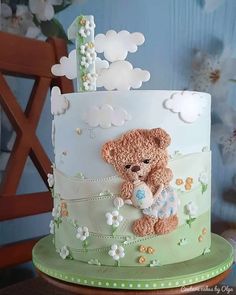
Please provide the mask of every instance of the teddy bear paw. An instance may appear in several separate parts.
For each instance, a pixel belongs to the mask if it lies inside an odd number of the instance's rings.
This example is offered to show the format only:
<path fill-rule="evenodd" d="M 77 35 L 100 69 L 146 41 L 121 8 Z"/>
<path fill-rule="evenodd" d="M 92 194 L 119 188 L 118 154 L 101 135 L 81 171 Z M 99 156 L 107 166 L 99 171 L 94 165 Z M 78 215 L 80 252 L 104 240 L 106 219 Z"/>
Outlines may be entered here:
<path fill-rule="evenodd" d="M 139 219 L 135 221 L 134 222 L 132 226 L 133 233 L 138 236 L 144 236 L 152 234 L 154 234 L 154 226 L 157 220 L 149 216 L 144 216 L 144 217 Z"/>
<path fill-rule="evenodd" d="M 177 215 L 173 215 L 167 218 L 160 219 L 155 223 L 154 228 L 155 233 L 160 235 L 165 234 L 166 234 L 172 231 L 177 227 L 178 223 L 178 219 Z"/>

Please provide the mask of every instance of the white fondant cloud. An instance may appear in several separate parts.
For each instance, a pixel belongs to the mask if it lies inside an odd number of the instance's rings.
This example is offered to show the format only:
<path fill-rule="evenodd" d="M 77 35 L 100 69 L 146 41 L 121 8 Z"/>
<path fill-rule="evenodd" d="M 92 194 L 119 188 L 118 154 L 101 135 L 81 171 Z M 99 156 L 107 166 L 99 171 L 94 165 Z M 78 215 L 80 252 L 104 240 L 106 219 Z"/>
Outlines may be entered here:
<path fill-rule="evenodd" d="M 67 57 L 65 56 L 61 57 L 60 62 L 61 63 L 53 65 L 51 69 L 52 73 L 56 76 L 65 76 L 69 79 L 75 79 L 77 75 L 76 62 L 76 50 L 72 50 L 69 54 L 69 56 Z"/>
<path fill-rule="evenodd" d="M 100 74 L 97 79 L 97 86 L 100 87 L 105 87 L 105 89 L 110 90 L 115 90 L 113 89 L 122 90 L 128 90 L 132 87 L 133 88 L 140 88 L 142 84 L 142 82 L 147 82 L 150 78 L 150 74 L 148 71 L 142 70 L 138 68 L 133 69 L 133 66 L 127 61 L 117 61 L 115 62 L 110 64 L 109 68 L 101 70 Z"/>
<path fill-rule="evenodd" d="M 103 53 L 104 51 L 104 56 L 108 61 L 113 62 L 119 60 L 124 60 L 127 56 L 128 52 L 136 52 L 137 50 L 137 46 L 141 45 L 144 43 L 145 39 L 142 33 L 134 32 L 136 33 L 128 33 L 130 32 L 124 30 L 117 33 L 117 32 L 113 30 L 109 30 L 106 34 L 107 35 L 102 34 L 98 34 L 95 38 L 95 48 L 98 53 Z"/>
<path fill-rule="evenodd" d="M 100 75 L 102 70 L 105 69 L 109 68 L 109 63 L 105 60 L 100 59 L 102 58 L 97 57 L 96 60 L 96 67 L 95 65 L 96 70 L 96 74 L 99 75 Z"/>
<path fill-rule="evenodd" d="M 131 117 L 126 110 L 120 107 L 114 108 L 110 105 L 109 104 L 105 104 L 101 106 L 94 106 L 90 107 L 84 116 L 84 121 L 91 127 L 96 127 L 100 126 L 102 128 L 109 128 L 113 125 L 116 126 L 120 126 L 124 125 L 126 120 L 131 120 Z"/>
<path fill-rule="evenodd" d="M 188 123 L 192 123 L 196 121 L 201 115 L 206 105 L 206 101 L 202 98 L 200 94 L 192 92 L 192 93 L 183 91 L 183 92 L 174 93 L 171 97 L 164 102 L 164 106 L 168 109 L 175 113 L 178 113 L 180 118 L 184 121 Z"/>
<path fill-rule="evenodd" d="M 61 91 L 59 87 L 55 86 L 52 88 L 51 95 L 51 113 L 54 115 L 59 115 L 65 113 L 65 112 L 69 107 L 69 102 L 62 94 L 61 96 Z"/>
<path fill-rule="evenodd" d="M 76 65 L 77 61 L 76 56 L 76 51 L 75 49 L 71 51 L 68 57 L 65 57 L 65 56 L 60 59 L 60 64 L 56 64 L 52 66 L 51 70 L 54 75 L 57 76 L 65 76 L 69 79 L 75 79 L 77 76 L 77 70 Z M 96 73 L 99 75 L 102 69 L 107 68 L 109 67 L 109 63 L 105 60 L 103 60 L 97 57 L 96 60 Z"/>

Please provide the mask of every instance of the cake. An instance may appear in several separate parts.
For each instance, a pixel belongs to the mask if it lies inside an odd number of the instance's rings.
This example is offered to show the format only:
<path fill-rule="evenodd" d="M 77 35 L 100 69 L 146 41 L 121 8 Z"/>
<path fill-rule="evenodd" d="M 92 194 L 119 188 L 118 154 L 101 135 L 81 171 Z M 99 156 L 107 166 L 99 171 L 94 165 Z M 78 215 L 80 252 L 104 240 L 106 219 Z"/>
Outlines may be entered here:
<path fill-rule="evenodd" d="M 95 48 L 98 53 L 103 52 L 105 57 L 109 62 L 99 59 L 95 62 L 96 55 L 94 47 L 94 25 L 92 16 L 79 16 L 69 29 L 69 38 L 76 38 L 77 49 L 52 68 L 54 74 L 78 79 L 79 93 L 61 94 L 59 87 L 52 88 L 51 109 L 54 116 L 52 123 L 52 140 L 55 156 L 52 173 L 47 176 L 52 193 L 54 205 L 50 227 L 53 251 L 51 257 L 55 252 L 56 266 L 53 271 L 48 271 L 50 276 L 58 268 L 70 270 L 69 260 L 73 262 L 73 267 L 89 275 L 94 267 L 97 273 L 116 274 L 116 270 L 125 276 L 124 280 L 129 281 L 136 272 L 141 276 L 145 271 L 147 282 L 152 270 L 164 270 L 169 278 L 168 265 L 174 270 L 189 265 L 194 267 L 196 258 L 211 253 L 211 190 L 210 113 L 211 99 L 209 94 L 190 91 L 152 90 L 130 90 L 130 88 L 138 88 L 150 78 L 150 74 L 140 69 L 133 69 L 132 65 L 125 60 L 128 52 L 134 52 L 144 41 L 143 34 L 136 33 L 108 31 L 106 35 L 100 34 L 95 37 Z M 77 283 L 109 287 L 111 283 L 91 280 L 78 278 Z M 96 84 L 107 89 L 102 91 L 96 91 Z M 56 278 L 67 280 L 69 276 L 55 275 Z M 131 283 L 127 286 L 122 283 L 120 287 L 133 287 Z M 195 277 L 196 281 L 203 281 L 203 277 Z M 136 287 L 149 288 L 138 283 Z M 70 281 L 75 282 L 76 272 Z M 112 287 L 119 287 L 115 280 Z M 205 264 L 201 261 L 196 266 Z"/>

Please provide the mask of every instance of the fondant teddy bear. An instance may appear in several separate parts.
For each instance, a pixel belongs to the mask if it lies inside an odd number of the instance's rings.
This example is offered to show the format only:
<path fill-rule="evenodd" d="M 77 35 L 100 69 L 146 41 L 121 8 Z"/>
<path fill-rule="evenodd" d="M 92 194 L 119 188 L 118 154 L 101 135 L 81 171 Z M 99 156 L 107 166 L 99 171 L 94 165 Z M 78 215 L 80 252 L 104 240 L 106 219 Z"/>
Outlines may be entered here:
<path fill-rule="evenodd" d="M 117 172 L 124 180 L 121 189 L 121 198 L 129 202 L 134 206 L 143 210 L 143 217 L 135 221 L 132 226 L 132 230 L 136 235 L 141 236 L 152 234 L 164 234 L 170 232 L 176 228 L 178 224 L 177 209 L 178 205 L 177 197 L 169 185 L 173 177 L 172 172 L 167 166 L 168 162 L 168 157 L 167 148 L 172 140 L 167 132 L 160 128 L 150 130 L 142 129 L 138 129 L 127 132 L 119 138 L 105 143 L 102 148 L 102 157 L 107 163 L 112 164 Z"/>

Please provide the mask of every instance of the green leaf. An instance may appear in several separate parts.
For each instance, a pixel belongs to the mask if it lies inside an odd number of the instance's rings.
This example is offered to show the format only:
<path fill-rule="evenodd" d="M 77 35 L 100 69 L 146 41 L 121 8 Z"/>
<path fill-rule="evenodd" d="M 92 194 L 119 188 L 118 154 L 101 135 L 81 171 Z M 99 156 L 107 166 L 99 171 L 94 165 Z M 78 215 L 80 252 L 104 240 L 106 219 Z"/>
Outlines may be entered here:
<path fill-rule="evenodd" d="M 34 24 L 38 27 L 40 27 L 40 22 L 34 14 L 33 16 L 33 20 Z"/>
<path fill-rule="evenodd" d="M 207 184 L 201 183 L 202 187 L 202 194 L 207 190 L 208 186 Z"/>
<path fill-rule="evenodd" d="M 48 21 L 44 21 L 40 23 L 40 27 L 42 31 L 43 34 L 47 37 L 56 37 L 61 38 L 67 41 L 68 44 L 72 44 L 72 43 L 69 39 L 68 41 L 67 35 L 64 29 L 60 23 L 59 21 L 54 18 L 52 20 Z"/>
<path fill-rule="evenodd" d="M 195 218 L 191 218 L 187 220 L 186 221 L 186 222 L 189 226 L 191 229 L 191 224 L 197 219 Z"/>

